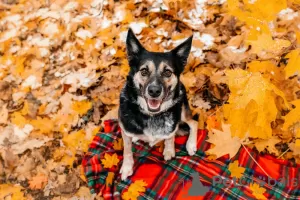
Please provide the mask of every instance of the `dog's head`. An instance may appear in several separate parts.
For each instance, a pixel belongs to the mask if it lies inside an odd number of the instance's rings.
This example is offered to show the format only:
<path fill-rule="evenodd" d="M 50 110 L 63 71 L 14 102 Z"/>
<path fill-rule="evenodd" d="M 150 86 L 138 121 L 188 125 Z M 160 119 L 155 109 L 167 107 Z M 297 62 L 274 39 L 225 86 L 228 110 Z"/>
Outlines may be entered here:
<path fill-rule="evenodd" d="M 167 108 L 169 104 L 171 104 L 170 99 L 179 83 L 179 78 L 186 64 L 190 52 L 192 41 L 192 36 L 171 51 L 163 53 L 159 52 L 152 52 L 148 51 L 144 48 L 136 37 L 131 29 L 129 29 L 126 42 L 127 53 L 130 69 L 129 78 L 131 78 L 133 85 L 136 89 L 138 94 L 138 102 L 141 108 L 146 112 L 150 114 L 155 114 L 160 112 Z"/>

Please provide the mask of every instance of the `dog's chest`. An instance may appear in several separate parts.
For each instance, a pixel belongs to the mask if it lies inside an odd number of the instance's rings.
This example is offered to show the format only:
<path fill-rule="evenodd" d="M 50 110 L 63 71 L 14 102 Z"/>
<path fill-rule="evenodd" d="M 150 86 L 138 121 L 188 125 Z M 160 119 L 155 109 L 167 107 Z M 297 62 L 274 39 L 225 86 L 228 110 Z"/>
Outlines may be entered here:
<path fill-rule="evenodd" d="M 174 123 L 175 123 L 172 115 L 167 115 L 169 116 L 156 117 L 152 117 L 147 120 L 146 125 L 143 131 L 146 136 L 147 134 L 150 138 L 151 136 L 158 137 L 164 137 L 168 135 L 173 131 L 174 127 Z"/>
<path fill-rule="evenodd" d="M 176 123 L 174 120 L 172 115 L 166 115 L 168 116 L 158 117 L 152 117 L 146 120 L 145 123 L 145 127 L 143 130 L 143 134 L 141 135 L 134 135 L 132 139 L 133 139 L 134 142 L 140 140 L 147 142 L 152 146 L 161 141 L 165 139 L 167 139 L 173 136 L 174 135 L 175 123 Z"/>
<path fill-rule="evenodd" d="M 174 130 L 174 125 L 175 123 L 172 115 L 167 115 L 169 116 L 160 117 L 158 118 L 152 117 L 147 120 L 146 126 L 143 131 L 144 135 L 143 133 L 144 137 L 143 140 L 148 142 L 153 145 L 165 139 L 166 139 L 170 138 L 173 134 L 172 133 Z"/>

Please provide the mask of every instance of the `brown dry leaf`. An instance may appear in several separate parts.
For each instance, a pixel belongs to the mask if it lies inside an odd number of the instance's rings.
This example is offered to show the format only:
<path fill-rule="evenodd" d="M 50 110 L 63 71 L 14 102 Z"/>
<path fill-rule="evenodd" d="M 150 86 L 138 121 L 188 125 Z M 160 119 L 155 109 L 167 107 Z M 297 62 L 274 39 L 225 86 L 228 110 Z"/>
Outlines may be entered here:
<path fill-rule="evenodd" d="M 28 182 L 29 183 L 29 187 L 34 190 L 35 189 L 40 189 L 45 188 L 43 187 L 47 184 L 48 180 L 48 178 L 45 174 L 41 174 L 33 177 L 31 178 L 33 179 Z"/>
<path fill-rule="evenodd" d="M 269 153 L 274 154 L 277 156 L 279 155 L 279 153 L 277 149 L 275 147 L 276 144 L 282 141 L 280 140 L 282 139 L 280 139 L 276 137 L 272 136 L 272 137 L 266 140 L 262 140 L 258 139 L 254 141 L 253 141 L 255 146 L 259 152 L 261 152 L 265 150 L 263 149 L 267 149 Z"/>

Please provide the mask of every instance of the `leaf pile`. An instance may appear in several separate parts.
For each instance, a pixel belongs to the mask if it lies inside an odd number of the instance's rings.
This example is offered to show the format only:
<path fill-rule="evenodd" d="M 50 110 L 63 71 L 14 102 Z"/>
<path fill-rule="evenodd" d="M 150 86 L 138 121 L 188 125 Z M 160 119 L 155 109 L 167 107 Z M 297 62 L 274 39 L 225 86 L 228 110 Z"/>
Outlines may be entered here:
<path fill-rule="evenodd" d="M 231 158 L 242 145 L 246 145 L 262 153 L 269 153 L 284 159 L 288 159 L 296 163 L 300 163 L 300 81 L 300 62 L 299 58 L 300 32 L 299 0 L 193 0 L 189 1 L 177 0 L 123 0 L 119 1 L 107 0 L 50 0 L 46 1 L 32 0 L 0 1 L 0 193 L 1 198 L 23 199 L 83 199 L 99 198 L 89 194 L 80 165 L 81 159 L 94 135 L 101 130 L 103 119 L 116 118 L 120 91 L 125 81 L 129 68 L 126 57 L 125 42 L 128 27 L 131 27 L 144 46 L 151 51 L 169 51 L 194 33 L 194 38 L 191 53 L 181 79 L 187 89 L 189 102 L 194 115 L 199 116 L 199 128 L 207 128 L 210 132 L 208 141 L 215 145 L 206 153 L 217 158 L 229 153 Z M 144 183 L 139 182 L 123 196 L 128 199 L 130 192 L 137 196 L 144 190 Z M 108 154 L 103 163 L 109 168 L 120 161 Z M 122 141 L 117 141 L 113 144 L 116 150 L 123 149 Z M 105 184 L 111 184 L 115 174 L 110 173 Z M 227 151 L 219 151 L 225 142 Z M 262 194 L 254 194 L 258 197 Z"/>

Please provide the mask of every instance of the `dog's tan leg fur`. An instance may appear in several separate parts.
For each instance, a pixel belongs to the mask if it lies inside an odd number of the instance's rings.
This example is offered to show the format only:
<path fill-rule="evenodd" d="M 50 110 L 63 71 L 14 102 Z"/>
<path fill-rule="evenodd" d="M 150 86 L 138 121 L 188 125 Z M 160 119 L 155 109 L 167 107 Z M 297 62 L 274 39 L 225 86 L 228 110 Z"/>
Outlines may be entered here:
<path fill-rule="evenodd" d="M 184 104 L 182 107 L 181 120 L 185 122 L 189 125 L 190 129 L 189 137 L 186 144 L 186 148 L 188 152 L 189 155 L 191 156 L 195 154 L 197 150 L 197 129 L 198 125 L 196 121 L 192 119 L 192 115 L 188 107 L 187 109 Z"/>
<path fill-rule="evenodd" d="M 121 179 L 124 180 L 129 176 L 131 176 L 133 172 L 133 165 L 134 163 L 132 149 L 132 138 L 128 137 L 122 130 L 122 132 L 121 130 L 124 145 L 123 158 L 123 162 L 122 166 L 120 170 L 121 175 Z"/>

